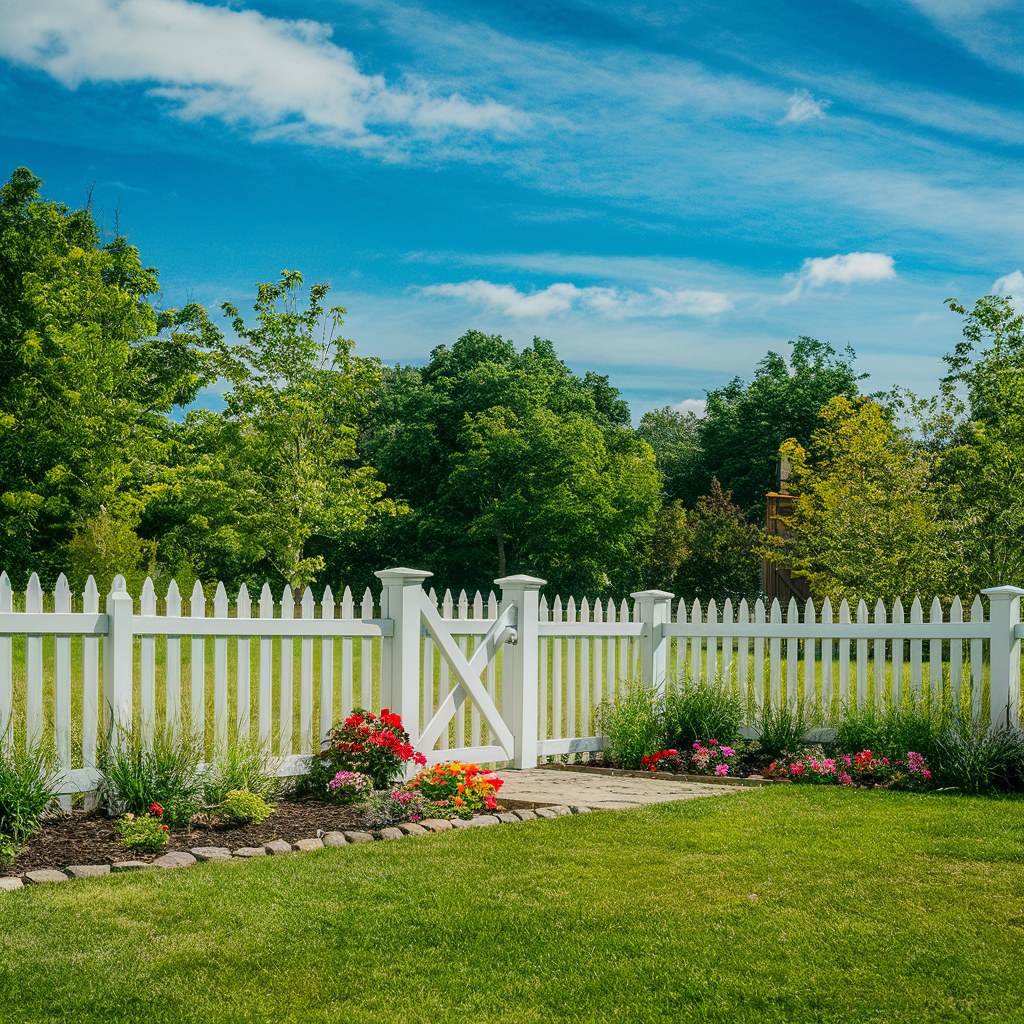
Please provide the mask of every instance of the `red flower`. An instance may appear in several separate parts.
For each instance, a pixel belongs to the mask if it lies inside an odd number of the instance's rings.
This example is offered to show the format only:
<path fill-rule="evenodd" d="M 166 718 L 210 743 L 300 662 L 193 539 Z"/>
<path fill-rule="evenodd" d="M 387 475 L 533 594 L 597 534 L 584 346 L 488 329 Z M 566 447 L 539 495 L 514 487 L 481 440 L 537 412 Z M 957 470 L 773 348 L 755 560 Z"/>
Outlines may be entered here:
<path fill-rule="evenodd" d="M 155 802 L 150 805 L 149 811 L 150 815 L 159 817 L 163 815 L 163 810 L 162 806 L 158 803 Z"/>

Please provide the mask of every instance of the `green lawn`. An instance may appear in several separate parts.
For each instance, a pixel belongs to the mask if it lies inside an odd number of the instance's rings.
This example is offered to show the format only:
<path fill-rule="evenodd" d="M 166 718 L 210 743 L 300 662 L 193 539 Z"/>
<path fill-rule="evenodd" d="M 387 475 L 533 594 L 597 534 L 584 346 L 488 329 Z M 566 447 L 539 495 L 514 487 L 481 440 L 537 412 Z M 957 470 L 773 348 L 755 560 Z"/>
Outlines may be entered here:
<path fill-rule="evenodd" d="M 759 1024 L 1024 1021 L 1024 802 L 779 786 L 733 796 L 317 852 L 312 854 L 75 883 L 0 896 L 0 1021 L 17 1022 L 405 1022 L 755 1022 Z"/>

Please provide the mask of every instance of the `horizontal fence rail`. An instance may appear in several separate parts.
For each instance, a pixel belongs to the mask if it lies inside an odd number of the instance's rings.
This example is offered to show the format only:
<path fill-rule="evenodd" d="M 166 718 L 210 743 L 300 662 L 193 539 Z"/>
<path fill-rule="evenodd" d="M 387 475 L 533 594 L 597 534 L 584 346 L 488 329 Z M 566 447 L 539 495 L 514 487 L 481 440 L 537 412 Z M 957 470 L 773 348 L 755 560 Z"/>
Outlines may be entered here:
<path fill-rule="evenodd" d="M 286 587 L 278 602 L 266 584 L 255 601 L 243 585 L 232 601 L 220 583 L 209 600 L 199 582 L 184 599 L 173 580 L 160 600 L 150 579 L 135 599 L 119 577 L 102 600 L 93 579 L 75 596 L 63 575 L 48 595 L 33 574 L 24 594 L 13 592 L 6 573 L 0 575 L 0 746 L 7 750 L 53 744 L 67 795 L 95 789 L 103 744 L 132 729 L 149 745 L 157 735 L 195 735 L 211 758 L 242 739 L 264 745 L 282 776 L 303 773 L 335 724 L 357 707 L 395 710 L 429 764 L 448 759 L 533 766 L 540 759 L 602 750 L 599 709 L 637 681 L 660 690 L 710 684 L 740 696 L 752 726 L 761 708 L 801 702 L 823 726 L 835 722 L 843 707 L 943 700 L 995 728 L 1019 727 L 1021 655 L 1020 599 L 1024 591 L 1007 586 L 983 591 L 966 609 L 957 598 L 949 608 L 911 602 L 804 605 L 676 602 L 668 592 L 642 591 L 620 600 L 540 596 L 544 581 L 528 576 L 506 577 L 488 595 L 426 591 L 427 571 L 382 569 L 379 596 L 367 589 L 358 604 L 347 587 L 338 601 L 328 587 L 318 603 L 308 588 L 299 596 Z"/>

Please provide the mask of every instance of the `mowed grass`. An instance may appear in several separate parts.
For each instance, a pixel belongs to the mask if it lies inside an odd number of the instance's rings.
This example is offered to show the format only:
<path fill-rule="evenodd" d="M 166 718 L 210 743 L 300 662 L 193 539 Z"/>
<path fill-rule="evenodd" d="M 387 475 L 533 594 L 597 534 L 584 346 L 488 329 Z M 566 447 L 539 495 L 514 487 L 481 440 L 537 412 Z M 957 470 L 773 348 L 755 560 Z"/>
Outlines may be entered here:
<path fill-rule="evenodd" d="M 0 896 L 0 1020 L 18 1022 L 439 1022 L 755 1022 L 759 1024 L 1024 1021 L 1024 802 L 791 787 L 777 787 L 730 796 L 266 859 L 73 883 Z"/>

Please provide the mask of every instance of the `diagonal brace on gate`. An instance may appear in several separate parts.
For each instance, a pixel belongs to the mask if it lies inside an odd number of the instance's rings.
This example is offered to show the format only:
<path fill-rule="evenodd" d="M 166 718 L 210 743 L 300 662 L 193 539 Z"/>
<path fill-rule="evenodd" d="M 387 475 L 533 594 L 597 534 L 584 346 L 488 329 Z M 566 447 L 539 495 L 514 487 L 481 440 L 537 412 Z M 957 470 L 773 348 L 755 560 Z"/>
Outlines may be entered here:
<path fill-rule="evenodd" d="M 449 693 L 425 728 L 416 744 L 416 748 L 422 752 L 429 752 L 464 702 L 468 694 L 477 705 L 494 738 L 511 758 L 514 750 L 514 740 L 512 734 L 480 681 L 480 674 L 494 658 L 504 642 L 515 634 L 517 609 L 513 603 L 504 608 L 490 627 L 470 659 L 466 659 L 449 630 L 452 620 L 443 620 L 425 594 L 421 598 L 422 620 L 441 655 L 448 664 L 459 685 Z"/>

